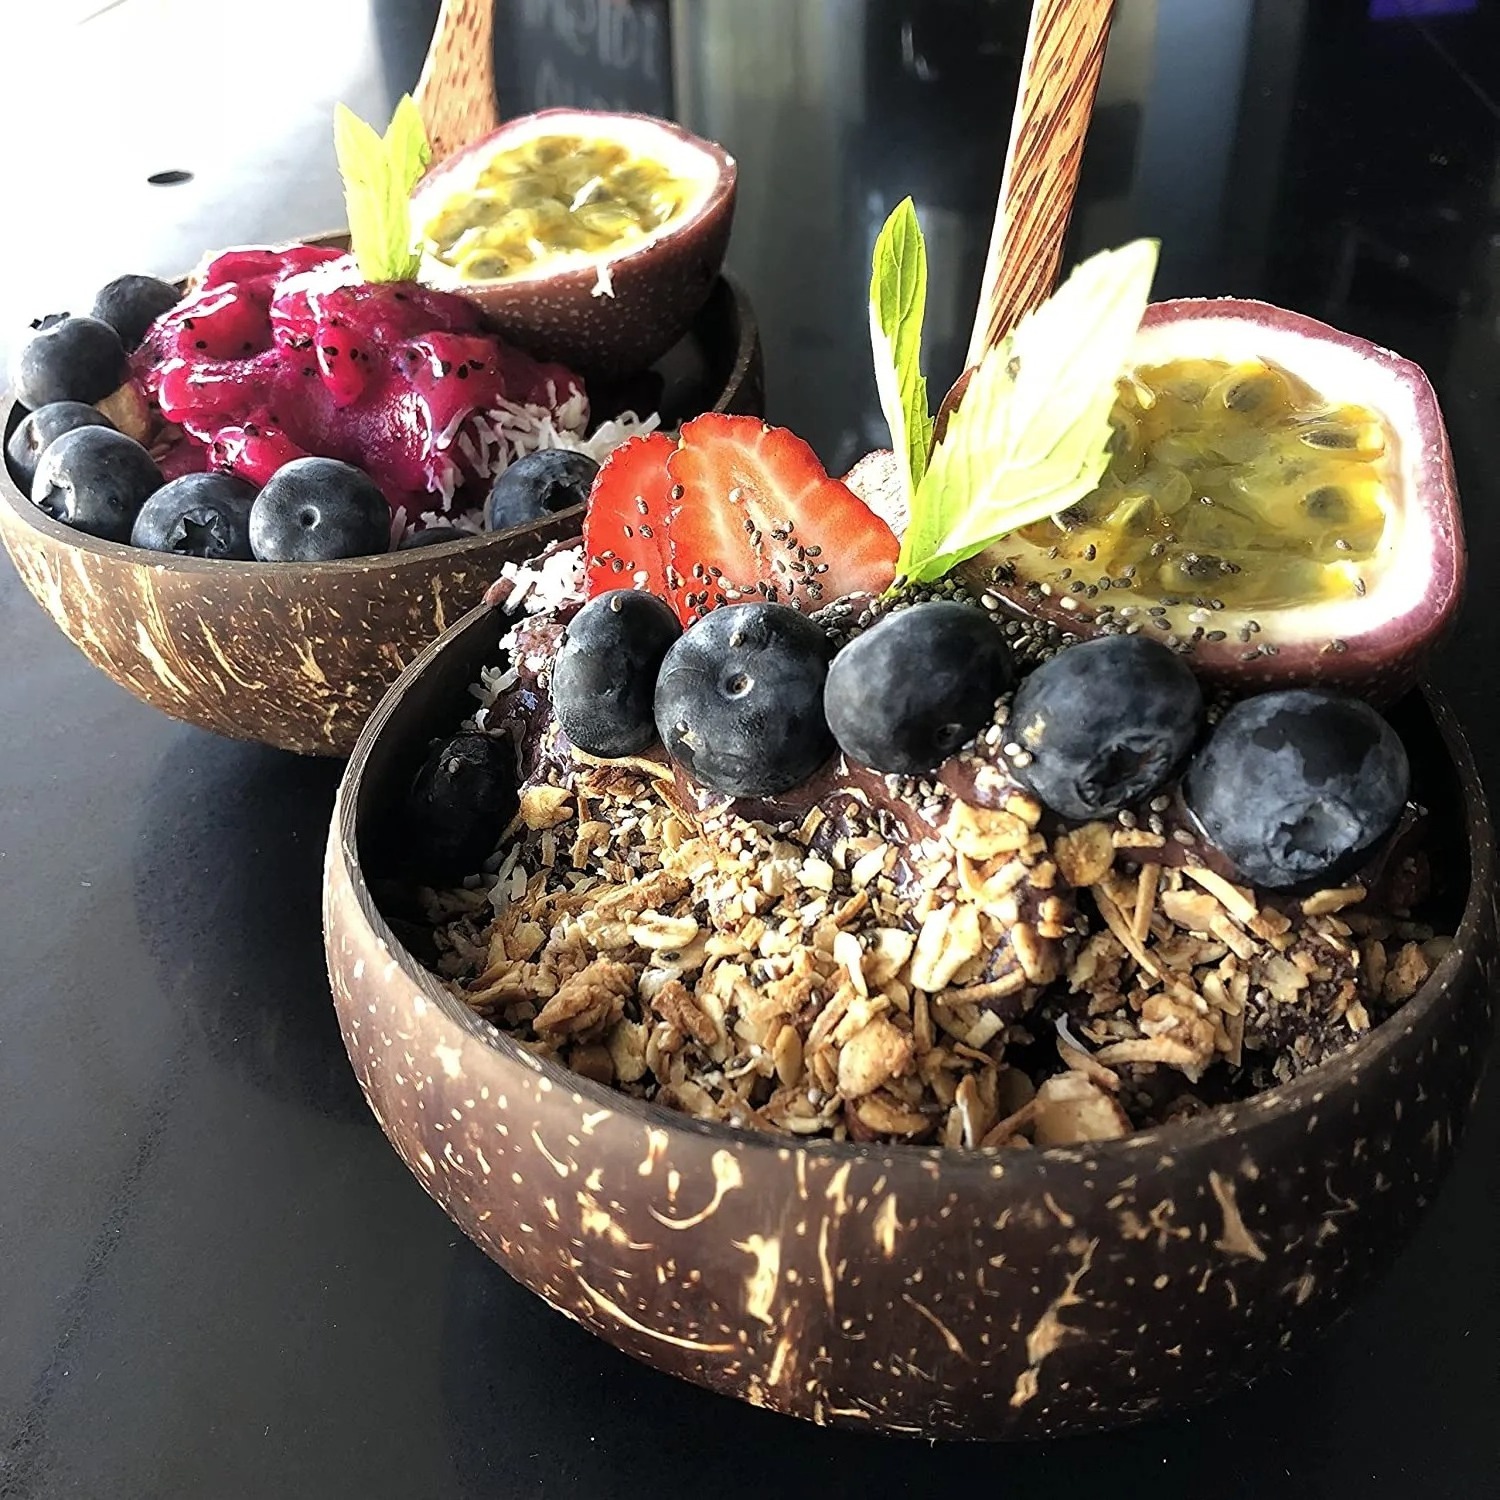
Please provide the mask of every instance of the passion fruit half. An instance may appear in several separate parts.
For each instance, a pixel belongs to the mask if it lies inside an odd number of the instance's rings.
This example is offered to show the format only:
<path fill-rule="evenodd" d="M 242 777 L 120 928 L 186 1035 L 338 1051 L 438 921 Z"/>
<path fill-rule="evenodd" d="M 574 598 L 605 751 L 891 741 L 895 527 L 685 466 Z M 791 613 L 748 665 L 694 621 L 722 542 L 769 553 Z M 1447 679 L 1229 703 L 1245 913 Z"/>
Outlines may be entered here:
<path fill-rule="evenodd" d="M 644 368 L 680 339 L 706 300 L 724 262 L 735 200 L 736 163 L 722 148 L 664 120 L 638 114 L 552 109 L 514 119 L 431 169 L 413 192 L 412 213 L 423 239 L 421 278 L 428 285 L 472 297 L 495 328 L 512 342 L 592 376 L 618 377 Z"/>
<path fill-rule="evenodd" d="M 1386 702 L 1403 692 L 1454 613 L 1464 585 L 1465 547 L 1449 444 L 1435 394 L 1419 366 L 1310 318 L 1256 301 L 1178 300 L 1151 306 L 1143 321 L 1114 410 L 1115 443 L 1108 471 L 1098 489 L 1061 515 L 1014 533 L 966 565 L 967 582 L 998 593 L 1025 615 L 1048 619 L 1080 636 L 1148 632 L 1186 654 L 1200 675 L 1249 691 L 1286 684 L 1336 684 Z M 962 381 L 944 407 L 962 399 Z"/>

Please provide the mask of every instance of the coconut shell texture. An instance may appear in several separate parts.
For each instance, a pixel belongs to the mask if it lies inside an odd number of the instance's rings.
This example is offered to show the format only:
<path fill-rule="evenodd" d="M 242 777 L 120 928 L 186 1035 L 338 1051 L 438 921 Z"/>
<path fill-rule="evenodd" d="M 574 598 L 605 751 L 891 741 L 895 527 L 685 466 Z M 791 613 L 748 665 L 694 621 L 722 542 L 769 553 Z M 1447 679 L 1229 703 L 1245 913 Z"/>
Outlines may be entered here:
<path fill-rule="evenodd" d="M 227 562 L 174 557 L 96 539 L 52 520 L 30 502 L 0 465 L 0 533 L 28 590 L 89 659 L 122 687 L 170 716 L 227 736 L 305 754 L 347 756 L 379 698 L 421 649 L 477 603 L 505 561 L 534 555 L 545 542 L 580 531 L 582 506 L 511 533 L 337 562 L 314 564 Z M 722 384 L 713 409 L 759 415 L 763 402 L 762 355 L 754 317 L 741 292 L 722 281 L 697 321 L 698 336 Z M 8 436 L 22 411 L 9 398 L 0 403 L 0 434 Z"/>
<path fill-rule="evenodd" d="M 638 115 L 558 109 L 538 112 L 508 123 L 432 169 L 415 190 L 416 216 L 420 222 L 446 199 L 453 178 L 462 177 L 473 157 L 487 157 L 504 146 L 520 127 L 532 132 L 537 121 L 554 122 L 559 131 L 607 133 L 610 120 L 622 120 L 689 146 L 713 163 L 717 177 L 703 204 L 692 215 L 643 247 L 611 257 L 606 278 L 594 264 L 517 281 L 467 282 L 445 279 L 434 284 L 472 298 L 493 328 L 523 349 L 559 361 L 587 376 L 617 377 L 662 354 L 682 336 L 702 307 L 722 269 L 731 232 L 738 174 L 734 160 L 717 144 L 693 135 L 674 123 Z"/>
<path fill-rule="evenodd" d="M 1470 1111 L 1493 1017 L 1496 941 L 1492 831 L 1473 761 L 1447 709 L 1435 698 L 1408 700 L 1403 731 L 1453 845 L 1442 856 L 1472 874 L 1456 944 L 1420 993 L 1354 1048 L 1294 1084 L 1182 1124 L 1091 1147 L 972 1153 L 793 1142 L 702 1123 L 628 1099 L 538 1059 L 470 1014 L 401 945 L 378 911 L 361 867 L 434 733 L 457 721 L 480 665 L 493 660 L 504 619 L 478 610 L 414 662 L 367 726 L 340 789 L 327 852 L 324 916 L 329 971 L 344 1040 L 365 1095 L 387 1135 L 423 1187 L 490 1257 L 555 1307 L 636 1358 L 708 1388 L 819 1423 L 937 1438 L 1031 1438 L 1110 1427 L 1201 1401 L 1246 1379 L 1326 1326 L 1397 1255 L 1441 1183 Z"/>

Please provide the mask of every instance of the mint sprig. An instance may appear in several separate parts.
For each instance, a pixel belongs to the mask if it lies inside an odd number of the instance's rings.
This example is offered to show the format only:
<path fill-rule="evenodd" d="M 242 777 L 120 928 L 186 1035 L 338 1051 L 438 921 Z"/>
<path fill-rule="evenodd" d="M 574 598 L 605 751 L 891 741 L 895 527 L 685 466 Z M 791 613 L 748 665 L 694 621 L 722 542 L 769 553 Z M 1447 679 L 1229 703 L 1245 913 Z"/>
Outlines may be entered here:
<path fill-rule="evenodd" d="M 1008 337 L 980 360 L 939 444 L 927 455 L 931 426 L 917 364 L 926 280 L 925 248 L 908 199 L 892 216 L 877 243 L 871 301 L 877 380 L 895 444 L 908 476 L 910 515 L 895 572 L 910 583 L 931 582 L 1018 529 L 1057 514 L 1095 489 L 1107 468 L 1117 385 L 1148 302 L 1159 246 L 1142 239 L 1084 261 L 1050 299 L 1021 320 Z"/>
<path fill-rule="evenodd" d="M 928 404 L 926 381 L 920 369 L 921 335 L 925 310 L 927 275 L 925 243 L 912 199 L 908 196 L 892 212 L 878 236 L 874 249 L 870 297 L 871 336 L 877 387 L 896 453 L 902 460 L 906 497 L 909 507 L 927 467 L 933 425 Z"/>
<path fill-rule="evenodd" d="M 410 96 L 403 95 L 383 136 L 341 103 L 334 106 L 334 137 L 336 154 L 343 183 L 352 250 L 363 276 L 370 282 L 408 281 L 416 276 L 422 258 L 410 214 L 410 194 L 431 160 L 431 151 L 419 111 Z"/>

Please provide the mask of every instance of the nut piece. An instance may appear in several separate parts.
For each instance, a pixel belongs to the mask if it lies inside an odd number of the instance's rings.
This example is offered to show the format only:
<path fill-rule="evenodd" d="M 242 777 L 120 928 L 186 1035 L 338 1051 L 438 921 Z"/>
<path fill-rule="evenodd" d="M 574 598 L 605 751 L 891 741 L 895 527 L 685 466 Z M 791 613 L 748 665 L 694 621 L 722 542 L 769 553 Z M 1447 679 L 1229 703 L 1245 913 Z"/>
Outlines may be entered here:
<path fill-rule="evenodd" d="M 1092 822 L 1058 836 L 1053 847 L 1053 858 L 1065 881 L 1075 888 L 1093 886 L 1113 868 L 1115 845 L 1110 826 L 1101 822 Z"/>
<path fill-rule="evenodd" d="M 781 1029 L 772 1048 L 773 1063 L 778 1080 L 785 1086 L 794 1085 L 801 1076 L 803 1067 L 803 1048 L 801 1038 L 795 1026 L 786 1023 Z"/>
<path fill-rule="evenodd" d="M 1034 1123 L 1036 1144 L 1040 1146 L 1065 1145 L 1088 1141 L 1115 1139 L 1128 1134 L 1131 1128 L 1129 1120 L 1120 1106 L 1111 1096 L 1082 1073 L 1067 1072 L 1046 1080 L 1037 1091 Z"/>
<path fill-rule="evenodd" d="M 694 997 L 679 980 L 672 979 L 663 984 L 650 1001 L 651 1009 L 678 1031 L 706 1047 L 712 1047 L 719 1039 L 719 1032 L 713 1021 L 700 1007 Z"/>
<path fill-rule="evenodd" d="M 886 1094 L 876 1094 L 858 1101 L 856 1116 L 862 1125 L 878 1134 L 912 1136 L 923 1134 L 931 1127 L 932 1121 L 918 1111 L 903 1106 Z"/>
<path fill-rule="evenodd" d="M 868 990 L 863 961 L 863 951 L 859 939 L 851 932 L 841 931 L 834 936 L 832 948 L 834 961 L 848 974 L 851 982 L 860 995 L 868 995 Z"/>
<path fill-rule="evenodd" d="M 864 956 L 863 969 L 866 982 L 871 989 L 881 989 L 895 978 L 911 956 L 915 942 L 914 934 L 898 928 L 879 928 L 871 934 L 871 944 Z"/>
<path fill-rule="evenodd" d="M 845 1044 L 839 1055 L 837 1074 L 839 1092 L 847 1098 L 858 1098 L 871 1093 L 891 1079 L 907 1071 L 913 1059 L 912 1038 L 883 1017 L 876 1017 Z"/>
<path fill-rule="evenodd" d="M 959 852 L 977 861 L 989 860 L 1001 854 L 1014 853 L 1025 849 L 1031 838 L 1031 828 L 1019 817 L 1012 813 L 978 807 L 961 800 L 954 802 L 945 831 L 949 840 Z"/>
<path fill-rule="evenodd" d="M 622 1083 L 633 1083 L 642 1078 L 647 1070 L 646 1055 L 647 1027 L 642 1023 L 621 1020 L 608 1034 L 607 1045 L 617 1080 Z"/>
<path fill-rule="evenodd" d="M 1310 917 L 1334 913 L 1364 900 L 1367 892 L 1364 886 L 1356 884 L 1344 887 L 1323 889 L 1305 898 L 1301 904 L 1304 915 Z"/>
<path fill-rule="evenodd" d="M 699 923 L 692 917 L 673 917 L 657 911 L 644 911 L 627 929 L 632 940 L 641 947 L 649 950 L 669 952 L 680 951 L 691 943 L 699 933 Z"/>
<path fill-rule="evenodd" d="M 1433 966 L 1421 946 L 1414 942 L 1408 942 L 1402 946 L 1385 973 L 1381 991 L 1382 999 L 1388 1003 L 1404 1001 L 1414 995 L 1430 974 Z"/>
<path fill-rule="evenodd" d="M 930 993 L 945 990 L 959 969 L 981 952 L 981 936 L 977 908 L 967 904 L 956 906 L 949 904 L 934 909 L 925 919 L 916 941 L 911 970 L 912 984 Z"/>
<path fill-rule="evenodd" d="M 1218 902 L 1205 891 L 1179 889 L 1162 892 L 1159 897 L 1161 908 L 1173 923 L 1193 933 L 1206 934 L 1211 932 L 1213 923 L 1222 910 Z"/>
<path fill-rule="evenodd" d="M 537 1016 L 533 1024 L 537 1032 L 582 1039 L 600 1033 L 620 1017 L 624 1002 L 635 990 L 635 973 L 629 964 L 599 957 L 563 983 Z"/>
<path fill-rule="evenodd" d="M 525 788 L 520 797 L 519 816 L 525 827 L 534 831 L 553 828 L 568 820 L 572 812 L 572 793 L 564 788 L 547 785 L 535 785 Z"/>

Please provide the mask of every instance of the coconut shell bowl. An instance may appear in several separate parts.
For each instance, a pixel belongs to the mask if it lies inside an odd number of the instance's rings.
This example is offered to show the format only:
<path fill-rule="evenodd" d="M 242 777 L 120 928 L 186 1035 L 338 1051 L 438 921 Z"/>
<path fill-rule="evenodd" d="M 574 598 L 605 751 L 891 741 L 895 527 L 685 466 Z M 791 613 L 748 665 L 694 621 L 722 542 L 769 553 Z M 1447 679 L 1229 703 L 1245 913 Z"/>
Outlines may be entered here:
<path fill-rule="evenodd" d="M 506 560 L 532 555 L 549 540 L 578 532 L 583 507 L 559 511 L 534 524 L 379 554 L 312 563 L 214 560 L 124 546 L 60 524 L 32 503 L 9 470 L 0 467 L 0 534 L 30 592 L 89 659 L 127 690 L 169 715 L 222 734 L 308 754 L 347 755 L 380 696 L 419 650 L 476 603 Z M 462 293 L 478 307 L 486 328 L 544 361 L 561 361 L 584 378 L 594 423 L 625 413 L 656 413 L 667 430 L 707 410 L 760 415 L 763 401 L 762 357 L 756 322 L 743 292 L 721 273 L 733 213 L 736 167 L 729 155 L 668 122 L 631 115 L 554 112 L 500 123 L 492 70 L 493 0 L 444 0 L 415 97 L 432 164 L 416 185 L 385 185 L 412 194 L 413 226 L 427 225 L 499 150 L 556 149 L 567 132 L 666 162 L 694 187 L 673 216 L 638 242 L 626 237 L 575 255 L 559 271 L 550 261 L 507 280 L 467 281 L 425 253 L 421 281 Z M 0 398 L 0 432 L 7 441 L 27 412 L 12 398 Z M 308 243 L 347 249 L 348 237 L 328 233 Z"/>
<path fill-rule="evenodd" d="M 366 875 L 432 737 L 465 715 L 469 686 L 495 657 L 506 617 L 481 607 L 451 629 L 405 672 L 360 736 L 338 797 L 327 855 L 324 915 L 328 962 L 343 1037 L 365 1095 L 387 1135 L 420 1184 L 489 1256 L 551 1305 L 635 1357 L 707 1388 L 816 1422 L 934 1438 L 1019 1439 L 1105 1428 L 1204 1400 L 1241 1382 L 1317 1334 L 1393 1261 L 1440 1187 L 1469 1114 L 1492 1020 L 1496 932 L 1493 834 L 1473 759 L 1450 713 L 1434 694 L 1413 692 L 1394 713 L 1440 836 L 1433 865 L 1453 872 L 1455 943 L 1420 992 L 1361 1042 L 1293 1083 L 1177 1124 L 1086 1147 L 966 1152 L 790 1141 L 705 1123 L 631 1099 L 542 1061 L 471 1014 L 411 953 L 381 911 Z"/>
<path fill-rule="evenodd" d="M 8 471 L 0 470 L 0 534 L 27 588 L 69 638 L 116 683 L 170 716 L 221 734 L 304 754 L 347 755 L 371 709 L 419 650 L 476 603 L 505 560 L 534 553 L 546 540 L 577 532 L 581 507 L 531 527 L 387 554 L 314 564 L 221 561 L 168 555 L 95 538 L 50 519 L 23 494 Z M 647 398 L 663 401 L 665 423 L 709 409 L 758 414 L 763 400 L 761 352 L 755 319 L 741 290 L 721 278 L 684 339 L 649 371 Z M 7 439 L 25 412 L 8 397 L 0 407 L 0 427 Z M 619 391 L 620 405 L 640 389 Z"/>

